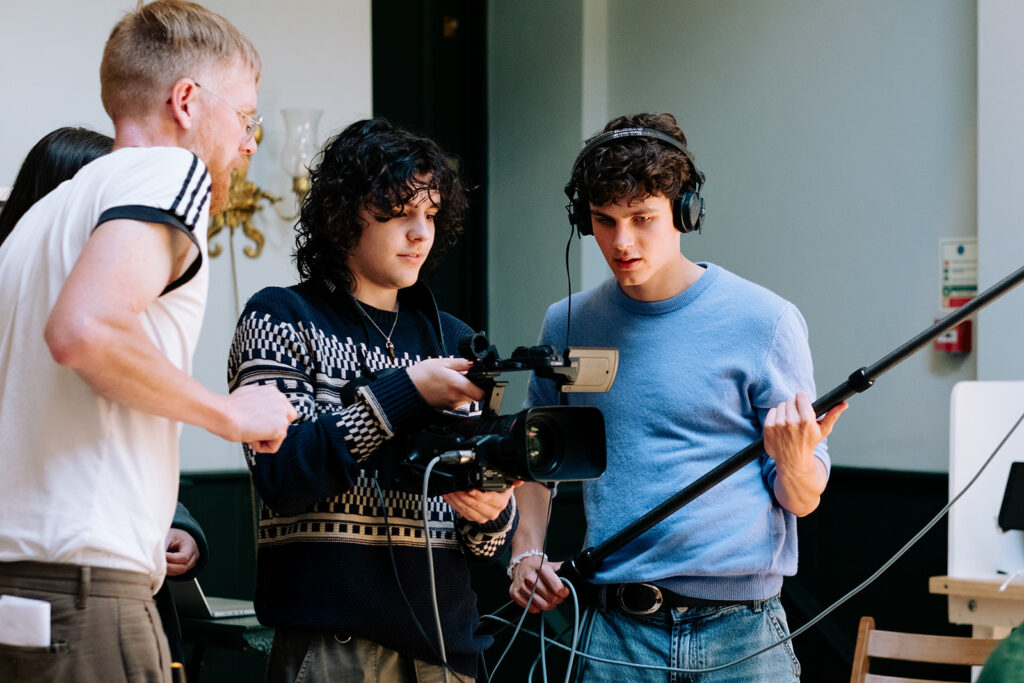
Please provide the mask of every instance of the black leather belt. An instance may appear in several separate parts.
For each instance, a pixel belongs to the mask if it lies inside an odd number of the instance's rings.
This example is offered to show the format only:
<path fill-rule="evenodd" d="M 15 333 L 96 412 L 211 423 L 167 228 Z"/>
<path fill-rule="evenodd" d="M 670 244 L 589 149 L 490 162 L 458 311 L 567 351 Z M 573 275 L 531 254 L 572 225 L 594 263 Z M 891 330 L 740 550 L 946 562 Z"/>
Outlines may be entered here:
<path fill-rule="evenodd" d="M 649 583 L 596 584 L 596 601 L 599 609 L 616 608 L 633 615 L 646 615 L 669 609 L 678 609 L 682 611 L 692 608 L 723 607 L 738 605 L 746 605 L 753 609 L 760 609 L 766 600 L 742 600 L 738 601 L 720 600 L 709 600 L 684 596 Z"/>

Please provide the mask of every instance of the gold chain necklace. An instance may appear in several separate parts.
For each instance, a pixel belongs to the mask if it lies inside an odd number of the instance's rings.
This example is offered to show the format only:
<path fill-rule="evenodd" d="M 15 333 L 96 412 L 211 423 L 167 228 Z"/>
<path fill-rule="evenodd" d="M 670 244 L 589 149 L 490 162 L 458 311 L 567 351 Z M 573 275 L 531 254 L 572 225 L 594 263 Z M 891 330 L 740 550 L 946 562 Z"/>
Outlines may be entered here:
<path fill-rule="evenodd" d="M 386 334 L 383 331 L 365 310 L 357 299 L 353 296 L 354 301 L 362 314 L 381 335 L 385 340 L 385 347 L 392 361 L 396 360 L 395 347 L 391 340 L 391 336 L 394 332 L 396 327 L 399 310 L 399 305 L 397 300 L 395 306 L 395 315 L 390 332 Z"/>

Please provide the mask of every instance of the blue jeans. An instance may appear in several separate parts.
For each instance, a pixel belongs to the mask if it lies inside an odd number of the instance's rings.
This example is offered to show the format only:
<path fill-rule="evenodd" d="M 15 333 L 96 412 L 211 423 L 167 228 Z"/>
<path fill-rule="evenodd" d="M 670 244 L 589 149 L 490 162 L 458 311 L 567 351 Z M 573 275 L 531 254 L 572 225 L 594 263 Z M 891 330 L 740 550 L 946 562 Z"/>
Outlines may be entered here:
<path fill-rule="evenodd" d="M 586 654 L 610 659 L 675 668 L 703 669 L 728 663 L 777 642 L 789 634 L 785 613 L 778 598 L 772 598 L 754 607 L 747 605 L 665 609 L 650 615 L 636 616 L 614 609 L 595 612 Z M 585 660 L 581 681 L 657 681 L 713 683 L 747 681 L 751 683 L 799 682 L 800 667 L 790 640 L 756 657 L 719 671 L 701 674 L 690 674 L 650 669 L 637 669 Z"/>

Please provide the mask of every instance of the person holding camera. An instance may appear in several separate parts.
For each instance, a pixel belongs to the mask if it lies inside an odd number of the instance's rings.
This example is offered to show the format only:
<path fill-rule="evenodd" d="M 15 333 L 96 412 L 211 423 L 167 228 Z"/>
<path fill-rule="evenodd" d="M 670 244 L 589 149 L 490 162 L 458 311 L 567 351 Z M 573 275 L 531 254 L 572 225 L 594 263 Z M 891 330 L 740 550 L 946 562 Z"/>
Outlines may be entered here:
<path fill-rule="evenodd" d="M 606 421 L 608 467 L 602 478 L 583 483 L 587 528 L 586 547 L 596 546 L 746 446 L 763 437 L 767 453 L 608 557 L 584 591 L 595 611 L 586 652 L 599 657 L 661 667 L 703 669 L 732 662 L 778 642 L 789 632 L 779 596 L 784 576 L 795 574 L 797 563 L 796 518 L 816 509 L 828 478 L 829 464 L 825 441 L 845 403 L 818 421 L 811 406 L 814 386 L 806 325 L 795 305 L 715 264 L 691 262 L 680 251 L 682 233 L 699 230 L 705 214 L 700 192 L 704 180 L 686 146 L 686 138 L 671 114 L 642 114 L 614 119 L 587 143 L 574 164 L 569 184 L 570 220 L 582 235 L 593 235 L 614 277 L 572 299 L 571 339 L 566 339 L 567 300 L 558 301 L 547 310 L 539 342 L 555 347 L 598 346 L 619 348 L 620 363 L 610 392 L 563 394 L 562 403 L 598 406 Z M 523 518 L 512 543 L 511 597 L 534 612 L 553 608 L 569 594 L 542 551 L 550 492 L 530 482 L 515 491 Z M 789 641 L 741 664 L 692 678 L 701 681 L 797 681 L 800 666 Z M 588 681 L 666 680 L 666 672 L 585 660 L 582 678 Z M 527 402 L 528 406 L 558 405 L 560 398 L 552 381 L 532 377 Z"/>
<path fill-rule="evenodd" d="M 469 681 L 476 675 L 476 659 L 491 639 L 474 635 L 479 619 L 466 559 L 493 560 L 505 547 L 519 520 L 511 488 L 500 492 L 460 491 L 428 499 L 395 488 L 392 473 L 403 452 L 404 437 L 431 423 L 441 409 L 466 411 L 484 392 L 465 376 L 472 363 L 451 356 L 471 327 L 438 309 L 428 288 L 418 281 L 420 271 L 456 240 L 467 204 L 462 183 L 437 144 L 378 119 L 355 122 L 327 142 L 311 171 L 311 189 L 303 202 L 295 243 L 300 285 L 261 290 L 249 301 L 238 324 L 229 358 L 229 385 L 273 384 L 287 394 L 300 415 L 277 453 L 268 457 L 245 449 L 251 475 L 261 499 L 255 605 L 260 622 L 277 627 L 269 665 L 269 681 L 294 681 L 302 669 L 314 680 L 441 680 L 442 674 L 441 640 L 451 679 Z M 423 522 L 426 511 L 436 582 L 431 584 Z M 431 592 L 442 597 L 439 635 L 431 606 Z"/>

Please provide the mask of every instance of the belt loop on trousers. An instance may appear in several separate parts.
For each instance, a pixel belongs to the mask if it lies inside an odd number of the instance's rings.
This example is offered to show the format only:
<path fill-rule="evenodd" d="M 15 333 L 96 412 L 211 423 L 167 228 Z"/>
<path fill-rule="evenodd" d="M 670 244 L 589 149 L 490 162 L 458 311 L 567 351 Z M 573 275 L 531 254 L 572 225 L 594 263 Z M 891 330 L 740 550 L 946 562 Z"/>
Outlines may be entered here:
<path fill-rule="evenodd" d="M 79 566 L 79 577 L 78 590 L 76 598 L 76 608 L 81 610 L 86 608 L 86 601 L 89 594 L 91 579 L 91 567 L 87 566 Z"/>

